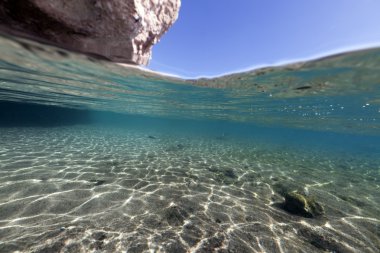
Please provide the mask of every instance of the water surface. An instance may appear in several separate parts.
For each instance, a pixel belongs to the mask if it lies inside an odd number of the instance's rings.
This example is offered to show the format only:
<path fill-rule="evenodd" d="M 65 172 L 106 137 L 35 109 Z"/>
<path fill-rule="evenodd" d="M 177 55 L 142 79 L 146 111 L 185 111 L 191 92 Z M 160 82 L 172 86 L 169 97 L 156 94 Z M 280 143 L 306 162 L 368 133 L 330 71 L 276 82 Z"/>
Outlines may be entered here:
<path fill-rule="evenodd" d="M 187 80 L 160 75 L 133 67 L 127 67 L 17 38 L 2 36 L 0 43 L 0 252 L 379 252 L 380 248 L 380 80 L 380 49 L 371 49 L 343 54 L 313 61 L 240 73 L 212 79 Z M 323 206 L 324 214 L 310 219 L 284 210 L 284 196 L 293 190 L 311 197 Z"/>

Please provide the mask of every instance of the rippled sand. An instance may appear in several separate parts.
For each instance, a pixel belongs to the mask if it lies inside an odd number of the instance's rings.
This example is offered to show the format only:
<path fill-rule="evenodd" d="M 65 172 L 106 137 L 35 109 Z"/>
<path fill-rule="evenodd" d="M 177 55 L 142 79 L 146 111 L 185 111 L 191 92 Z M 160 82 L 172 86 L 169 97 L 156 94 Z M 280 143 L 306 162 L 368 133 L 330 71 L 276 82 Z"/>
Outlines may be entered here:
<path fill-rule="evenodd" d="M 267 147 L 253 143 L 244 143 L 226 138 L 183 136 L 133 130 L 123 131 L 116 129 L 78 126 L 73 127 L 39 128 L 2 128 L 0 138 L 0 252 L 237 252 L 380 252 L 380 163 L 372 159 L 363 160 L 342 156 L 338 157 Z M 325 216 L 314 219 L 305 218 L 288 213 L 282 209 L 282 193 L 288 190 L 300 190 L 314 196 L 324 206 Z"/>

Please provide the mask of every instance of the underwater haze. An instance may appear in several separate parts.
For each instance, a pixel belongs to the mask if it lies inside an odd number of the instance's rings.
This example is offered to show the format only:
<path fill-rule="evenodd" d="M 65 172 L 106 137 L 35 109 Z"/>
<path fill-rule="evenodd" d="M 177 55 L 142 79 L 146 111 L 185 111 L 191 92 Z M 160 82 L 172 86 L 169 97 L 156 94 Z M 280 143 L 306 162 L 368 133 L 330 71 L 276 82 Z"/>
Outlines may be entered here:
<path fill-rule="evenodd" d="M 91 56 L 78 54 L 28 40 L 1 35 L 0 43 L 0 252 L 268 252 L 360 252 L 377 253 L 380 249 L 380 47 L 345 53 L 311 61 L 260 69 L 218 77 L 193 80 L 163 75 L 131 66 L 122 66 Z"/>

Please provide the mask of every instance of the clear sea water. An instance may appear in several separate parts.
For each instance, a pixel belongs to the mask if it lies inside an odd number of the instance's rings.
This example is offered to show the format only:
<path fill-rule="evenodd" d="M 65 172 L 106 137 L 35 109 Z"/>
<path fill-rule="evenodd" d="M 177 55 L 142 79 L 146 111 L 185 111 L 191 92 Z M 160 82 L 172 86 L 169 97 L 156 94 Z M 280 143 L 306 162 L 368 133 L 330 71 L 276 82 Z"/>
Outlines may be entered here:
<path fill-rule="evenodd" d="M 375 252 L 380 252 L 380 48 L 374 48 L 281 67 L 268 68 L 211 79 L 189 80 L 162 76 L 136 68 L 122 66 L 95 58 L 17 38 L 1 36 L 0 44 L 0 252 Z M 323 214 L 311 218 L 286 210 L 283 200 L 287 193 L 295 191 L 323 206 Z"/>

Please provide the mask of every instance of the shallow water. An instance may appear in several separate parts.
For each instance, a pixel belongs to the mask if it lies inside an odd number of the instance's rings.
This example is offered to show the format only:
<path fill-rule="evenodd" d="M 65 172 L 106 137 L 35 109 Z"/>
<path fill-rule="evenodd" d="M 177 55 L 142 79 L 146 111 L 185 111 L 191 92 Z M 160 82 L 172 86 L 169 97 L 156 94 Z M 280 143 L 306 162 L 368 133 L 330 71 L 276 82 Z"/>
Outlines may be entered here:
<path fill-rule="evenodd" d="M 379 49 L 373 49 L 280 68 L 267 69 L 208 80 L 183 80 L 125 67 L 26 41 L 3 36 L 1 42 L 0 139 L 0 252 L 378 252 L 380 248 L 380 104 Z M 295 191 L 314 198 L 324 207 L 324 214 L 312 219 L 286 211 L 283 204 L 285 193 Z"/>

